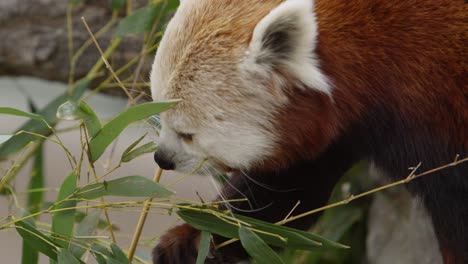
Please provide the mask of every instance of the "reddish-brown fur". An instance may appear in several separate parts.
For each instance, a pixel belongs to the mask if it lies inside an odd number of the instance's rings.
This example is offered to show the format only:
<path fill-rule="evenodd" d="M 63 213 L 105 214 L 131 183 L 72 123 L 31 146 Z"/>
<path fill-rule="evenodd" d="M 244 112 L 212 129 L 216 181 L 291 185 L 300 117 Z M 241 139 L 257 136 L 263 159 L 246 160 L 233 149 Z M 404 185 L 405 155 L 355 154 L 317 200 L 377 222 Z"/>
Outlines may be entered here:
<path fill-rule="evenodd" d="M 439 137 L 446 140 L 446 144 L 462 144 L 468 149 L 468 130 L 467 126 L 468 114 L 468 72 L 467 57 L 468 7 L 461 1 L 325 1 L 316 1 L 316 10 L 319 26 L 319 39 L 317 51 L 323 71 L 331 80 L 334 87 L 332 103 L 327 96 L 312 92 L 292 91 L 290 95 L 291 101 L 280 114 L 279 120 L 282 144 L 274 161 L 280 166 L 288 166 L 287 162 L 296 159 L 306 151 L 313 156 L 319 154 L 341 131 L 345 130 L 365 112 L 377 105 L 383 105 L 395 113 L 400 113 L 404 118 L 422 126 L 430 126 Z"/>
<path fill-rule="evenodd" d="M 420 161 L 428 168 L 448 162 L 457 154 L 468 155 L 468 71 L 467 58 L 468 6 L 461 1 L 422 1 L 416 0 L 394 1 L 369 1 L 365 0 L 347 1 L 317 0 L 315 4 L 319 33 L 316 51 L 322 71 L 330 78 L 333 85 L 333 95 L 329 97 L 312 89 L 306 90 L 295 88 L 292 75 L 279 66 L 275 71 L 291 81 L 286 91 L 290 101 L 276 116 L 277 127 L 281 140 L 274 156 L 257 164 L 250 175 L 259 176 L 262 182 L 278 188 L 304 188 L 295 193 L 269 192 L 255 185 L 248 186 L 242 176 L 234 175 L 230 185 L 226 185 L 223 192 L 227 199 L 236 198 L 239 188 L 261 207 L 273 200 L 276 204 L 261 211 L 253 213 L 238 212 L 269 221 L 280 220 L 298 200 L 302 202 L 296 212 L 309 210 L 325 202 L 334 183 L 341 174 L 355 159 L 368 158 L 376 160 L 396 178 L 405 177 L 407 167 L 416 165 Z M 468 229 L 463 225 L 468 219 L 467 200 L 468 194 L 467 165 L 410 183 L 410 190 L 421 196 L 433 220 L 445 264 L 461 264 L 468 259 Z M 181 263 L 194 256 L 186 253 L 187 248 L 196 248 L 198 233 L 185 224 L 182 229 L 176 228 L 164 236 L 155 252 L 155 262 L 182 258 Z M 307 228 L 313 220 L 309 219 L 301 223 L 293 223 L 296 227 Z M 236 34 L 240 39 L 240 45 L 246 45 L 245 34 Z M 243 33 L 252 28 L 234 28 Z M 240 6 L 248 1 L 240 1 Z"/>
<path fill-rule="evenodd" d="M 318 155 L 339 135 L 370 110 L 382 107 L 414 125 L 404 128 L 410 133 L 418 133 L 430 129 L 433 137 L 449 146 L 459 145 L 468 152 L 468 72 L 467 57 L 468 7 L 461 1 L 316 1 L 316 9 L 319 25 L 319 43 L 317 49 L 323 71 L 329 76 L 334 86 L 333 103 L 324 95 L 312 92 L 305 94 L 296 90 L 290 95 L 291 103 L 286 106 L 279 117 L 282 144 L 277 153 L 277 159 L 273 159 L 266 166 L 286 167 L 307 151 L 311 157 Z M 444 263 L 461 263 L 449 246 L 441 245 Z M 374 138 L 370 141 L 379 141 Z"/>

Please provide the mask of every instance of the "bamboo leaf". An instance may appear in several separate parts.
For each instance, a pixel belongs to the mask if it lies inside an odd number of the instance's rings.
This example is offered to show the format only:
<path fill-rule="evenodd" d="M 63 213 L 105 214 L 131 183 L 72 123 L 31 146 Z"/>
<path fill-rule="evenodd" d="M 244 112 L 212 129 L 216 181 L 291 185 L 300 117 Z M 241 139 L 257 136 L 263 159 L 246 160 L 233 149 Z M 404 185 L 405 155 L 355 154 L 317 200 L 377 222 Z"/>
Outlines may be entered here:
<path fill-rule="evenodd" d="M 41 121 L 45 119 L 40 115 L 26 112 L 14 108 L 6 107 L 0 107 L 0 114 L 11 115 L 22 117 L 25 117 Z"/>
<path fill-rule="evenodd" d="M 111 257 L 110 257 L 108 258 L 107 259 L 106 264 L 127 264 L 126 262 L 122 262 Z"/>
<path fill-rule="evenodd" d="M 112 249 L 112 253 L 106 248 L 98 244 L 94 244 L 92 246 L 91 245 L 92 253 L 99 264 L 128 264 L 130 263 L 128 259 L 121 249 L 117 246 L 113 244 L 111 245 Z"/>
<path fill-rule="evenodd" d="M 235 215 L 235 218 L 242 222 L 250 224 L 252 228 L 263 231 L 257 234 L 268 244 L 273 246 L 294 248 L 307 250 L 311 250 L 320 246 L 326 246 L 336 248 L 348 248 L 348 247 L 329 240 L 317 235 L 307 232 L 278 225 L 239 215 Z M 193 226 L 197 229 L 214 233 L 229 238 L 239 238 L 237 223 L 220 220 L 220 216 L 226 215 L 224 212 L 211 209 L 209 211 L 198 208 L 192 209 L 182 209 L 177 212 L 182 219 Z"/>
<path fill-rule="evenodd" d="M 88 237 L 93 235 L 98 226 L 101 214 L 101 210 L 94 210 L 89 213 L 76 227 L 75 238 L 74 244 L 70 244 L 70 248 L 69 249 L 76 258 L 81 258 L 86 251 L 86 249 L 90 243 L 91 243 L 96 239 L 92 238 L 79 238 L 82 237 Z"/>
<path fill-rule="evenodd" d="M 201 231 L 201 235 L 198 253 L 196 264 L 204 264 L 207 256 L 209 252 L 210 248 L 211 238 L 211 233 L 210 233 L 206 231 Z"/>
<path fill-rule="evenodd" d="M 73 256 L 73 254 L 69 251 L 65 249 L 61 248 L 61 250 L 60 248 L 57 255 L 58 257 L 58 264 L 79 264 L 84 263 Z"/>
<path fill-rule="evenodd" d="M 85 220 L 85 218 L 89 215 L 84 212 L 81 211 L 77 211 L 75 215 L 75 221 L 76 223 L 80 223 Z M 99 229 L 104 229 L 108 228 L 108 222 L 104 219 L 99 219 L 97 227 Z M 120 229 L 119 226 L 112 224 L 112 230 L 117 231 L 121 230 Z"/>
<path fill-rule="evenodd" d="M 174 11 L 178 8 L 179 4 L 179 1 L 173 0 L 175 1 L 170 0 L 169 2 L 168 0 L 167 6 L 165 10 L 166 13 Z"/>
<path fill-rule="evenodd" d="M 121 263 L 126 264 L 130 264 L 130 262 L 127 256 L 126 255 L 116 244 L 112 243 L 111 245 L 111 249 L 113 254 L 114 259 L 120 262 Z"/>
<path fill-rule="evenodd" d="M 100 264 L 107 264 L 107 262 L 105 258 L 101 255 L 99 254 L 93 253 L 93 257 L 94 256 L 97 263 Z"/>
<path fill-rule="evenodd" d="M 21 263 L 24 264 L 37 264 L 39 260 L 39 252 L 30 246 L 28 245 L 30 244 L 23 239 L 22 244 L 22 254 Z"/>
<path fill-rule="evenodd" d="M 147 135 L 147 133 L 144 134 L 144 135 L 139 138 L 128 147 L 126 148 L 122 154 L 122 157 L 128 155 L 128 153 L 132 151 Z"/>
<path fill-rule="evenodd" d="M 157 114 L 170 108 L 174 106 L 178 101 L 167 101 L 165 102 L 157 102 L 141 104 L 133 107 L 129 108 L 105 125 L 96 136 L 92 138 L 89 144 L 92 160 L 95 161 L 103 154 L 105 150 L 130 123 L 144 119 Z"/>
<path fill-rule="evenodd" d="M 59 106 L 68 100 L 78 100 L 86 90 L 90 83 L 90 79 L 83 79 L 76 84 L 72 94 L 67 92 L 57 97 L 36 114 L 32 114 L 35 118 L 26 122 L 23 126 L 22 126 L 16 131 L 27 131 L 46 136 L 50 135 L 51 131 L 43 121 L 40 121 L 39 116 L 40 116 L 53 128 L 57 122 L 56 112 Z M 7 156 L 12 155 L 23 149 L 28 143 L 37 139 L 37 138 L 32 135 L 26 134 L 21 134 L 13 137 L 0 146 L 0 160 L 5 159 Z M 33 118 L 29 113 L 28 117 Z"/>
<path fill-rule="evenodd" d="M 126 1 L 124 0 L 112 0 L 112 8 L 114 11 L 118 11 L 118 10 L 122 9 L 125 4 Z"/>
<path fill-rule="evenodd" d="M 39 252 L 34 248 L 30 246 L 28 242 L 24 239 L 22 241 L 22 254 L 21 263 L 24 264 L 37 264 L 39 259 Z M 29 218 L 31 219 L 24 220 L 33 227 L 36 228 L 35 223 L 33 218 Z M 29 215 L 30 213 L 26 211 L 23 211 L 21 215 L 23 217 Z"/>
<path fill-rule="evenodd" d="M 21 264 L 35 264 L 39 262 L 39 252 L 33 248 L 29 246 L 28 242 L 27 242 L 24 240 L 23 239 L 23 244 L 21 256 Z"/>
<path fill-rule="evenodd" d="M 27 244 L 32 248 L 44 254 L 53 260 L 57 260 L 57 251 L 60 246 L 58 245 L 48 237 L 34 227 L 30 224 L 25 221 L 17 221 L 16 224 L 16 230 Z"/>
<path fill-rule="evenodd" d="M 82 1 L 80 0 L 70 0 L 70 3 L 73 7 L 77 5 Z"/>
<path fill-rule="evenodd" d="M 173 192 L 167 189 L 161 185 L 141 176 L 129 176 L 118 179 L 100 183 L 92 184 L 79 189 L 79 191 L 75 193 L 74 198 L 91 200 L 105 196 L 139 197 L 146 197 L 161 198 L 173 195 Z"/>
<path fill-rule="evenodd" d="M 138 34 L 143 33 L 150 30 L 158 15 L 159 11 L 161 5 L 150 5 L 137 10 L 136 10 L 128 16 L 121 20 L 115 32 L 116 36 L 123 37 L 132 34 Z"/>
<path fill-rule="evenodd" d="M 31 173 L 31 177 L 28 189 L 36 189 L 43 188 L 43 145 L 41 144 L 36 151 L 34 158 L 33 167 Z M 34 264 L 38 263 L 38 251 L 29 246 L 29 244 L 23 239 L 22 246 L 22 264 Z M 43 193 L 41 192 L 32 192 L 27 194 L 27 207 L 30 213 L 34 213 L 38 212 L 41 208 Z M 30 223 L 34 228 L 35 226 L 33 219 L 31 219 Z"/>
<path fill-rule="evenodd" d="M 44 187 L 43 162 L 43 154 L 44 148 L 42 142 L 38 147 L 34 155 L 33 167 L 31 171 L 31 178 L 29 183 L 28 190 L 40 189 Z M 27 207 L 30 212 L 34 213 L 38 212 L 41 208 L 42 203 L 43 199 L 43 192 L 29 192 L 27 198 Z"/>
<path fill-rule="evenodd" d="M 106 264 L 108 263 L 106 259 L 106 257 L 111 257 L 112 255 L 112 253 L 106 248 L 98 244 L 93 244 L 91 247 L 92 251 L 91 251 L 96 260 L 99 264 Z"/>
<path fill-rule="evenodd" d="M 70 209 L 72 210 L 67 210 L 54 212 L 52 219 L 52 237 L 57 236 L 61 238 L 54 240 L 63 247 L 68 248 L 70 238 L 73 236 L 73 227 L 75 220 L 75 209 Z M 63 182 L 59 191 L 57 202 L 61 201 L 67 198 L 75 192 L 77 187 L 77 175 L 73 172 L 68 176 L 67 176 Z M 54 210 L 66 208 L 71 208 L 76 207 L 76 202 L 77 201 L 73 200 L 62 202 L 55 206 Z"/>
<path fill-rule="evenodd" d="M 82 112 L 86 114 L 85 118 L 83 119 L 85 123 L 85 125 L 88 131 L 89 137 L 94 137 L 101 129 L 101 124 L 97 116 L 93 110 L 86 102 L 82 101 L 80 103 L 80 108 Z"/>
<path fill-rule="evenodd" d="M 0 145 L 4 143 L 10 139 L 10 137 L 11 139 L 13 135 L 0 135 Z"/>
<path fill-rule="evenodd" d="M 138 157 L 148 153 L 152 153 L 155 152 L 158 146 L 153 142 L 149 142 L 145 144 L 130 152 L 125 155 L 122 156 L 122 162 L 128 162 Z"/>
<path fill-rule="evenodd" d="M 281 259 L 257 234 L 245 227 L 241 226 L 238 230 L 241 243 L 244 248 L 247 252 L 257 263 L 262 264 L 285 264 Z"/>

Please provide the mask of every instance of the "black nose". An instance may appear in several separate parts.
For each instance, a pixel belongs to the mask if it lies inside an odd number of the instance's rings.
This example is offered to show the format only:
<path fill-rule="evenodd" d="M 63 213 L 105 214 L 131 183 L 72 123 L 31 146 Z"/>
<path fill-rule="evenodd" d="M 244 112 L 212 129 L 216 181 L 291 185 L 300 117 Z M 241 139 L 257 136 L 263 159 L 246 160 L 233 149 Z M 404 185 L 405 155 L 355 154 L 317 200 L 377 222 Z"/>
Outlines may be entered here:
<path fill-rule="evenodd" d="M 157 150 L 154 154 L 154 159 L 155 161 L 161 169 L 166 170 L 174 170 L 175 168 L 175 166 L 174 162 L 173 162 L 162 153 L 158 151 Z"/>

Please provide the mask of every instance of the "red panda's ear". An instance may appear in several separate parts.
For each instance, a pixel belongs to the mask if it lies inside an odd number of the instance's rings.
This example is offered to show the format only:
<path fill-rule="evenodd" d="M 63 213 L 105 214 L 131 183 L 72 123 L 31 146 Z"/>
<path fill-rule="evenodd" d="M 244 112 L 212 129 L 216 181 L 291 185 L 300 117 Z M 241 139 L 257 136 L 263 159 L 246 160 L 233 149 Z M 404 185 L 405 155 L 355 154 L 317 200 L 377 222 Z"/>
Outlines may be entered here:
<path fill-rule="evenodd" d="M 317 23 L 313 7 L 313 0 L 287 0 L 274 9 L 257 24 L 254 30 L 248 50 L 248 54 L 243 66 L 249 71 L 262 74 L 270 74 L 274 68 L 282 68 L 287 70 L 289 74 L 293 76 L 305 86 L 327 93 L 331 93 L 331 89 L 326 77 L 321 72 L 319 68 L 319 63 L 314 53 L 318 36 Z"/>

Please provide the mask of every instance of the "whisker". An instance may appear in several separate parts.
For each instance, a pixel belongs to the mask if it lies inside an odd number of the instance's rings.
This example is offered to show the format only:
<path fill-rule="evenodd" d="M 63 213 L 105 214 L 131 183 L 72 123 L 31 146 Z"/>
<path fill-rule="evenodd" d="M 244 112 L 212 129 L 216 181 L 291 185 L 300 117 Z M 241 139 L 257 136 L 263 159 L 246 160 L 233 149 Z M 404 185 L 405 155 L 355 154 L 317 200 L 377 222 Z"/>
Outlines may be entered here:
<path fill-rule="evenodd" d="M 249 198 L 240 190 L 235 186 L 228 180 L 226 183 L 227 184 L 242 196 L 242 197 L 246 199 L 249 206 L 252 210 L 254 208 Z M 220 175 L 222 174 L 217 168 L 213 167 L 212 168 L 218 173 L 216 174 Z"/>
<path fill-rule="evenodd" d="M 273 201 L 263 207 L 257 208 L 254 209 L 254 207 L 251 203 L 249 198 L 242 192 L 228 181 L 227 180 L 227 184 L 228 184 L 243 197 L 245 198 L 249 205 L 250 209 L 243 209 L 235 206 L 231 203 L 227 201 L 229 200 L 223 195 L 221 190 L 219 190 L 216 183 L 212 177 L 211 179 L 212 183 L 215 187 L 220 197 L 223 201 L 227 208 L 232 212 L 232 210 L 239 211 L 237 212 L 252 213 L 257 212 L 269 207 L 269 206 L 273 205 Z M 219 170 L 214 167 L 210 167 L 219 174 L 220 174 Z"/>
<path fill-rule="evenodd" d="M 248 179 L 259 186 L 271 191 L 278 192 L 290 192 L 299 190 L 297 188 L 291 189 L 282 190 L 273 188 L 273 187 L 266 184 L 260 182 L 254 179 L 248 175 L 245 171 L 241 170 L 239 171 Z"/>
<path fill-rule="evenodd" d="M 236 211 L 248 213 L 254 213 L 265 209 L 273 205 L 273 202 L 271 202 L 266 205 L 262 207 L 253 209 L 243 209 L 236 207 L 229 203 L 226 204 L 228 205 L 226 206 L 231 207 L 231 209 L 235 209 Z"/>
<path fill-rule="evenodd" d="M 201 169 L 200 167 L 200 171 L 202 174 L 202 176 L 209 177 L 211 180 L 211 173 L 208 172 L 207 168 L 204 167 L 204 165 Z M 219 189 L 215 188 L 215 194 L 211 193 L 212 197 L 217 197 L 217 196 L 221 197 L 221 195 L 218 190 Z M 211 189 L 210 187 L 210 191 L 213 191 L 212 187 Z"/>

